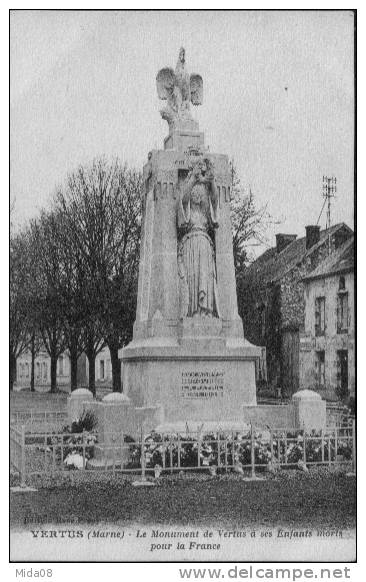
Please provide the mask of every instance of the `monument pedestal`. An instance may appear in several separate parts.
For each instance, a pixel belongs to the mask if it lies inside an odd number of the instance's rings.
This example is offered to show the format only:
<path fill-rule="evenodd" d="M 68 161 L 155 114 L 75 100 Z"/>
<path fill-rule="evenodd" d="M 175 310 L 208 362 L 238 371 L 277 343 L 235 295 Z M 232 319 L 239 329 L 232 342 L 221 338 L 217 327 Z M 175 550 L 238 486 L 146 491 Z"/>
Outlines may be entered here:
<path fill-rule="evenodd" d="M 155 427 L 201 426 L 203 422 L 215 426 L 225 423 L 243 423 L 243 406 L 256 406 L 255 362 L 260 356 L 260 348 L 253 346 L 244 339 L 242 321 L 238 314 L 230 212 L 232 173 L 227 155 L 210 153 L 204 144 L 204 136 L 190 113 L 190 102 L 198 106 L 202 101 L 202 78 L 196 74 L 189 76 L 185 71 L 185 51 L 181 49 L 175 73 L 171 68 L 162 69 L 157 76 L 158 96 L 167 103 L 161 114 L 169 123 L 169 134 L 164 141 L 164 149 L 151 151 L 144 167 L 145 186 L 136 316 L 132 342 L 118 353 L 123 365 L 123 390 L 136 407 L 161 407 L 161 420 Z"/>
<path fill-rule="evenodd" d="M 326 403 L 317 392 L 310 390 L 300 390 L 293 395 L 292 400 L 294 411 L 294 419 L 295 425 L 309 432 L 313 430 L 322 430 L 326 425 Z"/>
<path fill-rule="evenodd" d="M 255 362 L 260 350 L 243 340 L 225 340 L 225 338 L 202 338 L 196 337 L 190 341 L 181 342 L 168 338 L 154 338 L 133 342 L 122 351 L 123 367 L 123 385 L 127 395 L 136 406 L 147 407 L 160 404 L 163 410 L 162 426 L 168 425 L 181 430 L 182 424 L 190 426 L 205 423 L 215 424 L 243 422 L 243 405 L 256 406 Z"/>
<path fill-rule="evenodd" d="M 132 402 L 125 394 L 117 393 L 111 393 L 104 397 L 102 402 L 95 402 L 93 408 L 93 412 L 97 420 L 98 442 L 94 447 L 95 455 L 88 463 L 88 468 L 98 468 L 103 466 L 118 465 L 120 466 L 127 462 L 129 454 L 129 446 L 124 444 L 124 435 L 134 435 L 137 431 L 136 412 Z"/>
<path fill-rule="evenodd" d="M 79 420 L 83 413 L 85 413 L 89 408 L 93 406 L 94 398 L 92 392 L 87 389 L 83 388 L 78 388 L 70 393 L 67 400 L 67 405 L 68 423 L 71 424 L 75 421 Z"/>

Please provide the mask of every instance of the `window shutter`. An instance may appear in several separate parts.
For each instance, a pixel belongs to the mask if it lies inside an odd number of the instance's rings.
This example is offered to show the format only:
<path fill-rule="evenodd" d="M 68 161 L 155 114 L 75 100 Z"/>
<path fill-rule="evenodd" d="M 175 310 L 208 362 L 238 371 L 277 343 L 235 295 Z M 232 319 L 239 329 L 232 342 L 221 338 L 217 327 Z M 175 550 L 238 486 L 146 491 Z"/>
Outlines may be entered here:
<path fill-rule="evenodd" d="M 343 316 L 344 320 L 344 328 L 348 330 L 349 326 L 350 328 L 349 321 L 349 296 L 347 292 L 344 296 L 344 312 Z"/>

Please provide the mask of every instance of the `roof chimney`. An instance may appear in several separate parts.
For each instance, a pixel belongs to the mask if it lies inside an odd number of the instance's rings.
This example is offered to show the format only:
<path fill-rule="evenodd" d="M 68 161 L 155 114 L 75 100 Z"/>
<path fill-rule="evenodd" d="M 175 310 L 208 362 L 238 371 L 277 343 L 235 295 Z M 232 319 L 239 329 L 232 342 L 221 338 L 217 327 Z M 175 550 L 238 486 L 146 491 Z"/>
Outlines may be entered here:
<path fill-rule="evenodd" d="M 320 238 L 320 226 L 316 225 L 309 225 L 305 227 L 306 229 L 306 249 L 308 249 L 315 245 L 315 244 L 319 242 Z"/>
<path fill-rule="evenodd" d="M 276 234 L 276 245 L 277 253 L 279 253 L 298 237 L 296 236 L 298 235 L 288 234 L 287 234 L 280 233 Z"/>

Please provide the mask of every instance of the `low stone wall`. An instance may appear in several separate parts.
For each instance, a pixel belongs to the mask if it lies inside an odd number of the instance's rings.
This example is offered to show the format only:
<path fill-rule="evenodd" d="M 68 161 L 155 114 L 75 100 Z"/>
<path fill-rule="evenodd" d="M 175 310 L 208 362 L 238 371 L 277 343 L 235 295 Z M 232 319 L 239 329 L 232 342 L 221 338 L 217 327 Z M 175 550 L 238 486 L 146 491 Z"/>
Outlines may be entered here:
<path fill-rule="evenodd" d="M 253 423 L 254 427 L 263 428 L 295 428 L 295 415 L 293 403 L 286 405 L 260 405 L 253 407 L 243 407 L 243 420 L 248 423 Z"/>

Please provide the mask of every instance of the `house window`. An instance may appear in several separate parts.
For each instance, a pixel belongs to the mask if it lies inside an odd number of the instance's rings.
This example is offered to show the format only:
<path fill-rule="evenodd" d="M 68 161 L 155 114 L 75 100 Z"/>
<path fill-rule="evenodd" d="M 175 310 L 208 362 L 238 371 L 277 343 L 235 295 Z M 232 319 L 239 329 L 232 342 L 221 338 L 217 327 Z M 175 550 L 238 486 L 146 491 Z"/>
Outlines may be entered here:
<path fill-rule="evenodd" d="M 47 379 L 47 364 L 45 361 L 43 364 L 43 378 L 46 379 Z"/>
<path fill-rule="evenodd" d="M 64 361 L 63 356 L 60 356 L 58 359 L 58 375 L 63 376 L 64 372 Z"/>
<path fill-rule="evenodd" d="M 41 375 L 40 364 L 38 361 L 36 364 L 36 378 L 39 379 Z"/>
<path fill-rule="evenodd" d="M 105 364 L 104 360 L 100 360 L 100 380 L 104 380 L 105 378 Z"/>
<path fill-rule="evenodd" d="M 325 297 L 317 297 L 315 300 L 315 336 L 325 335 Z"/>
<path fill-rule="evenodd" d="M 345 290 L 345 277 L 343 276 L 342 275 L 339 279 L 339 290 Z"/>
<path fill-rule="evenodd" d="M 348 293 L 343 291 L 338 293 L 337 300 L 337 333 L 347 333 L 348 329 L 348 311 L 349 313 L 348 304 Z"/>
<path fill-rule="evenodd" d="M 25 375 L 28 379 L 29 375 L 29 365 L 27 362 L 25 365 Z"/>
<path fill-rule="evenodd" d="M 316 383 L 318 388 L 320 389 L 324 389 L 325 387 L 325 352 L 326 351 L 322 350 L 320 351 L 316 351 L 315 371 L 316 373 Z"/>

